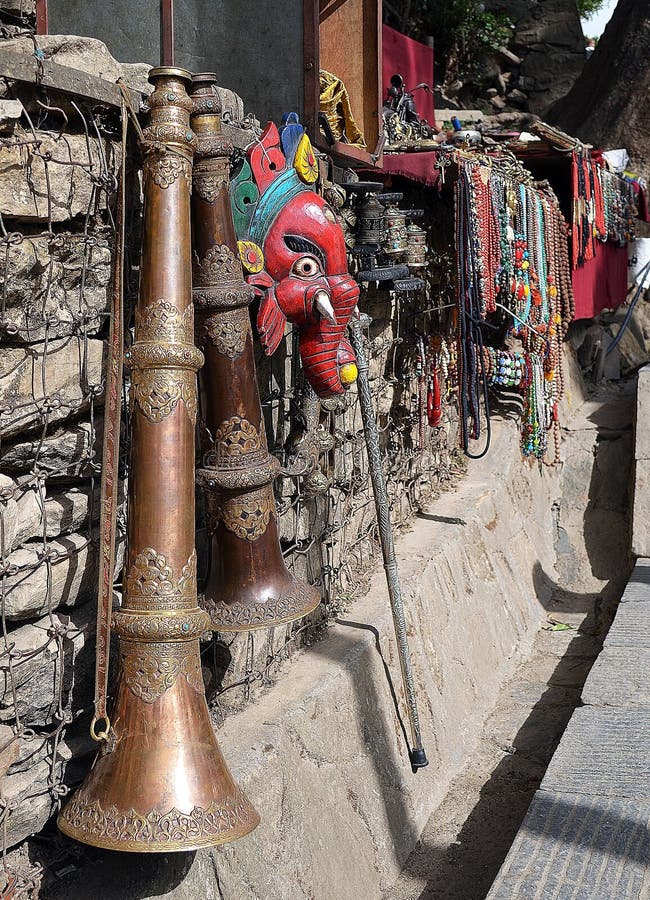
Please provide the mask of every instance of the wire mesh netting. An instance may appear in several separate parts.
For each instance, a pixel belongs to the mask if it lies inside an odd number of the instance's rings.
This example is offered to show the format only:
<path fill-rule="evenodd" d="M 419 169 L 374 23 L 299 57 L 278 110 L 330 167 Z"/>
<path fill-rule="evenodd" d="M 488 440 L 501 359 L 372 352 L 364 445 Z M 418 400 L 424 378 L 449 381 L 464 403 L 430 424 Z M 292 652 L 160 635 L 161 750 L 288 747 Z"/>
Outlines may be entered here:
<path fill-rule="evenodd" d="M 0 806 L 5 876 L 16 880 L 16 896 L 34 896 L 45 873 L 59 872 L 80 849 L 58 839 L 51 820 L 67 793 L 84 776 L 94 749 L 87 733 L 92 707 L 103 396 L 113 257 L 116 238 L 114 210 L 120 164 L 118 111 L 58 97 L 55 104 L 41 85 L 23 99 L 24 117 L 9 135 L 0 135 L 0 266 L 2 273 L 0 324 L 0 589 L 3 634 L 0 644 L 0 775 L 4 776 Z M 307 414 L 301 400 L 297 337 L 290 330 L 273 360 L 258 355 L 258 373 L 270 446 L 286 468 L 275 484 L 282 547 L 288 567 L 320 588 L 324 603 L 309 621 L 202 644 L 204 671 L 215 721 L 255 700 L 257 692 L 282 676 L 280 664 L 294 648 L 317 639 L 324 626 L 364 590 L 379 541 L 356 390 Z M 373 318 L 364 326 L 394 526 L 403 527 L 427 498 L 461 471 L 462 464 L 453 451 L 455 422 L 433 430 L 422 425 L 423 382 L 417 359 L 420 336 L 444 322 L 447 259 L 440 254 L 431 261 L 427 290 L 396 296 L 388 292 L 365 292 L 361 305 Z M 126 317 L 129 324 L 137 291 L 140 208 L 136 160 L 128 158 Z M 316 469 L 298 466 L 290 443 L 298 422 L 317 432 L 322 448 Z M 124 505 L 119 509 L 116 587 L 119 591 L 126 527 Z M 199 517 L 197 537 L 201 569 L 207 566 L 205 531 Z M 124 414 L 121 479 L 127 478 L 128 422 Z"/>

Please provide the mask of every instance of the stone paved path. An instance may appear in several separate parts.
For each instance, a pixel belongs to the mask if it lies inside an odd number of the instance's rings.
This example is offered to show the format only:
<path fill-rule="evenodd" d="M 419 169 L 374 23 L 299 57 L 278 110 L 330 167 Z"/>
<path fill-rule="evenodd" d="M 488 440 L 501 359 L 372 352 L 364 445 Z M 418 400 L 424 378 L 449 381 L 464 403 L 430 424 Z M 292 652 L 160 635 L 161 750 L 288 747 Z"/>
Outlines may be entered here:
<path fill-rule="evenodd" d="M 385 900 L 482 900 L 486 897 L 548 766 L 562 734 L 579 702 L 585 680 L 602 646 L 601 638 L 611 620 L 592 595 L 572 596 L 560 598 L 549 611 L 549 627 L 538 635 L 531 655 L 520 667 L 501 693 L 497 707 L 487 721 L 477 750 L 469 764 L 455 780 L 445 800 L 428 823 L 416 848 L 409 858 L 396 885 L 386 895 Z M 570 630 L 554 631 L 552 621 L 570 624 Z M 526 894 L 505 895 L 522 900 Z"/>
<path fill-rule="evenodd" d="M 650 648 L 650 559 L 638 560 L 600 657 L 587 680 L 582 696 L 584 707 L 576 709 L 502 868 L 487 900 L 641 900 L 650 896 L 650 694 L 648 690 L 648 652 Z"/>

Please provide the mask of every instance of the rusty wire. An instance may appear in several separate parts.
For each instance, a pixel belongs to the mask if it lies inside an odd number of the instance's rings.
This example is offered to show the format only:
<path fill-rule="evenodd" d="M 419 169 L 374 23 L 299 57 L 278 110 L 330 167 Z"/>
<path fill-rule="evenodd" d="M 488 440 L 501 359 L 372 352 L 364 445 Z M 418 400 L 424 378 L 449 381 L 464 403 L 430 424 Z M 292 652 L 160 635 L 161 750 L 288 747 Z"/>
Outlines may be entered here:
<path fill-rule="evenodd" d="M 41 165 L 48 196 L 38 199 L 47 205 L 47 216 L 36 214 L 36 223 L 0 216 L 0 266 L 2 273 L 0 340 L 4 351 L 23 350 L 31 364 L 31 397 L 6 399 L 0 413 L 0 454 L 14 440 L 31 442 L 29 463 L 10 473 L 16 486 L 0 493 L 0 667 L 4 676 L 2 722 L 10 725 L 14 736 L 4 746 L 19 740 L 23 768 L 30 757 L 45 761 L 46 777 L 35 781 L 15 799 L 0 798 L 0 819 L 4 872 L 17 878 L 15 897 L 31 896 L 39 880 L 38 866 L 8 865 L 6 845 L 10 816 L 46 794 L 50 796 L 50 811 L 55 813 L 68 790 L 64 778 L 66 756 L 61 754 L 61 744 L 72 721 L 69 700 L 71 678 L 69 657 L 71 643 L 94 633 L 92 624 L 77 628 L 66 612 L 55 608 L 52 595 L 53 567 L 87 551 L 87 567 L 94 567 L 97 547 L 96 502 L 101 464 L 97 430 L 97 412 L 102 401 L 103 379 L 96 381 L 89 367 L 89 339 L 105 335 L 109 312 L 95 309 L 86 301 L 88 279 L 99 250 L 109 259 L 116 233 L 109 206 L 117 183 L 106 153 L 100 125 L 94 110 L 83 111 L 73 103 L 73 115 L 49 104 L 46 93 L 41 91 L 36 122 L 25 112 L 28 127 L 21 138 L 0 139 L 0 148 L 18 148 L 23 175 L 32 185 L 34 166 Z M 10 621 L 6 608 L 13 589 L 8 579 L 27 577 L 42 568 L 45 574 L 45 595 L 37 624 L 42 629 L 42 640 L 28 650 L 17 649 L 16 633 L 24 621 Z M 87 495 L 87 512 L 75 529 L 83 539 L 67 550 L 66 529 L 52 535 L 48 527 L 47 508 L 50 494 L 73 484 Z M 32 721 L 21 709 L 21 669 L 41 658 L 53 668 L 52 694 L 45 721 Z M 33 491 L 41 517 L 38 536 L 12 549 L 8 542 L 7 504 L 24 496 Z M 60 424 L 68 424 L 70 420 L 86 423 L 85 446 L 64 467 L 51 464 L 43 450 Z M 79 178 L 88 180 L 88 207 L 72 220 L 58 223 L 53 216 L 52 181 L 66 179 L 65 170 L 76 173 L 70 180 L 70 194 L 79 188 Z M 34 254 L 34 292 L 18 312 L 8 304 L 16 251 L 29 242 Z M 80 396 L 67 399 L 50 387 L 58 359 L 52 348 L 73 350 L 79 367 L 74 380 L 80 387 Z M 84 136 L 85 157 L 75 160 L 67 136 L 72 126 Z M 35 552 L 35 559 L 15 563 L 15 551 L 24 547 Z M 40 261 L 36 241 L 48 247 L 44 273 L 39 271 Z M 57 151 L 44 149 L 43 130 Z M 16 425 L 20 417 L 28 426 L 26 433 Z M 14 375 L 25 361 L 16 362 Z"/>
<path fill-rule="evenodd" d="M 51 812 L 56 812 L 68 790 L 62 743 L 69 728 L 90 715 L 91 689 L 86 707 L 75 706 L 75 723 L 69 707 L 70 642 L 86 637 L 91 647 L 94 623 L 77 628 L 63 611 L 55 609 L 52 596 L 53 567 L 65 558 L 88 550 L 87 567 L 95 566 L 97 547 L 96 515 L 101 459 L 98 412 L 103 402 L 103 381 L 94 384 L 89 369 L 89 340 L 107 336 L 109 312 L 93 310 L 85 298 L 97 251 L 112 251 L 116 237 L 111 207 L 116 187 L 116 163 L 101 136 L 106 110 L 82 110 L 74 103 L 67 113 L 49 103 L 43 91 L 37 116 L 22 136 L 0 140 L 0 147 L 18 148 L 28 181 L 36 163 L 42 164 L 47 191 L 47 216 L 37 226 L 0 216 L 0 264 L 3 274 L 0 302 L 0 343 L 4 349 L 24 348 L 32 357 L 32 396 L 25 401 L 7 401 L 0 410 L 0 465 L 5 444 L 1 436 L 18 413 L 29 422 L 30 464 L 12 491 L 0 491 L 0 668 L 4 674 L 3 718 L 23 748 L 35 746 L 34 757 L 47 760 L 48 777 L 34 784 L 17 802 L 0 799 L 0 826 L 5 849 L 9 817 L 36 798 L 49 794 Z M 365 587 L 378 541 L 361 417 L 354 390 L 337 409 L 321 411 L 321 424 L 334 440 L 334 450 L 321 456 L 321 466 L 332 487 L 317 497 L 305 491 L 301 476 L 282 476 L 276 484 L 283 551 L 288 567 L 320 588 L 324 600 L 318 615 L 308 621 L 271 630 L 232 636 L 227 649 L 233 659 L 239 646 L 239 662 L 222 672 L 211 702 L 221 718 L 231 707 L 254 702 L 258 690 L 278 677 L 279 665 L 295 647 L 312 641 Z M 426 327 L 426 314 L 438 308 L 429 289 L 397 299 L 387 294 L 372 298 L 382 314 L 366 332 L 373 392 L 384 449 L 394 527 L 401 529 L 437 487 L 451 477 L 452 464 L 444 429 L 429 434 L 426 448 L 418 450 L 419 409 L 414 361 L 417 335 Z M 259 373 L 265 418 L 274 425 L 268 437 L 270 448 L 285 462 L 284 444 L 294 415 L 298 359 L 292 334 L 286 335 L 285 352 Z M 8 620 L 9 579 L 41 568 L 45 568 L 45 590 L 42 640 L 27 652 L 16 649 L 15 633 L 22 623 Z M 21 244 L 38 238 L 47 242 L 48 258 L 42 291 L 24 305 L 22 323 L 12 321 L 9 303 L 14 255 Z M 47 506 L 51 490 L 70 481 L 89 496 L 85 520 L 75 528 L 84 540 L 69 551 L 53 546 L 61 536 L 48 533 Z M 47 654 L 55 657 L 49 722 L 32 722 L 21 713 L 20 668 Z M 26 545 L 37 553 L 35 561 L 14 563 L 7 541 L 7 506 L 28 491 L 35 492 L 41 517 L 39 535 Z M 88 207 L 72 222 L 57 223 L 53 218 L 52 180 L 61 177 L 61 167 L 67 167 L 90 184 Z M 71 402 L 49 392 L 50 375 L 57 360 L 51 345 L 76 348 L 81 397 Z M 46 459 L 45 446 L 58 427 L 83 422 L 88 430 L 82 446 L 65 467 L 54 466 Z M 15 896 L 33 896 L 43 873 L 17 852 L 13 866 L 3 848 L 3 866 L 19 878 Z M 138 221 L 133 216 L 127 229 L 127 307 L 132 307 L 137 289 Z M 76 265 L 73 294 L 55 280 L 54 259 L 71 258 Z M 69 139 L 71 132 L 83 135 L 85 157 L 73 160 Z M 203 662 L 217 671 L 215 641 L 203 647 Z M 125 542 L 125 511 L 120 512 L 118 542 Z M 56 154 L 44 149 L 43 130 L 57 147 Z M 56 288 L 59 307 L 55 315 L 47 310 Z M 124 416 L 123 440 L 128 444 L 128 416 Z M 61 863 L 61 847 L 49 859 Z M 127 447 L 122 452 L 124 477 Z"/>

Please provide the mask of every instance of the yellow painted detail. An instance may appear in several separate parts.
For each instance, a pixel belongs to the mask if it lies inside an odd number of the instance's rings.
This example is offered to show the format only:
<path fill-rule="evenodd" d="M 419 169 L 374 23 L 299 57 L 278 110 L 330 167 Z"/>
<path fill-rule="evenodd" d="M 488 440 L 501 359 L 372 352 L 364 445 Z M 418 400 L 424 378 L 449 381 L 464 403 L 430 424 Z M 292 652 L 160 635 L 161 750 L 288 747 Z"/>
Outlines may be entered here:
<path fill-rule="evenodd" d="M 238 241 L 238 246 L 240 258 L 245 271 L 251 274 L 257 274 L 264 268 L 264 257 L 262 249 L 256 244 L 250 241 Z"/>
<path fill-rule="evenodd" d="M 352 363 L 345 363 L 340 370 L 340 379 L 342 384 L 347 387 L 353 384 L 357 380 L 358 372 L 356 364 Z"/>
<path fill-rule="evenodd" d="M 317 181 L 319 172 L 318 167 L 318 162 L 309 138 L 307 134 L 303 134 L 299 142 L 294 159 L 294 166 L 300 178 L 304 183 L 311 184 Z"/>

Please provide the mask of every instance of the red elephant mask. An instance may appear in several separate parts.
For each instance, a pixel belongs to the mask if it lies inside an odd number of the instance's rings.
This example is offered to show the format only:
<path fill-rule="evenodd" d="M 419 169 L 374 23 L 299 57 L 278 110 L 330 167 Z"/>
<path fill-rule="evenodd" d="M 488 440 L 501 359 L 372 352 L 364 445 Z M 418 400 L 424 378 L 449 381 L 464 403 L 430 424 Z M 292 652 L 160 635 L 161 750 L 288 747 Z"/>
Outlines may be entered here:
<path fill-rule="evenodd" d="M 299 329 L 299 348 L 306 376 L 319 397 L 341 394 L 357 377 L 353 351 L 345 337 L 348 322 L 355 309 L 359 294 L 358 286 L 349 273 L 343 232 L 328 204 L 307 186 L 317 178 L 317 164 L 307 136 L 292 113 L 280 136 L 275 124 L 269 124 L 258 141 L 248 149 L 246 162 L 232 181 L 231 196 L 243 263 L 248 273 L 247 279 L 261 298 L 257 322 L 262 344 L 268 356 L 274 352 L 282 339 L 287 319 Z"/>

